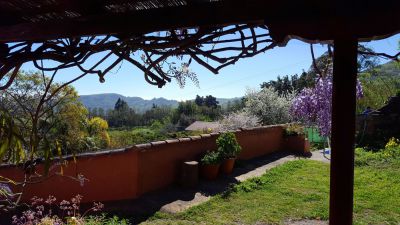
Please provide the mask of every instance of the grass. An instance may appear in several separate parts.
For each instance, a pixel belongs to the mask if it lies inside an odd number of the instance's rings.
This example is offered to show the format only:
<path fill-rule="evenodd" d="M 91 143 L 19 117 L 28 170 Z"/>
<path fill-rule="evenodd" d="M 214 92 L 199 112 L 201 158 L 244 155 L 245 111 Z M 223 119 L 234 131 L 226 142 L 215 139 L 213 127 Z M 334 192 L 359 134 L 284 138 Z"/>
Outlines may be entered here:
<path fill-rule="evenodd" d="M 172 215 L 159 212 L 143 224 L 277 224 L 281 224 L 288 220 L 313 219 L 328 220 L 329 172 L 329 164 L 308 160 L 296 160 L 274 168 L 261 177 L 249 180 L 234 186 L 227 192 L 212 198 L 211 200 L 198 206 L 193 207 L 183 213 Z M 355 224 L 400 224 L 400 160 L 383 160 L 375 156 L 369 156 L 358 150 L 357 155 L 363 162 L 356 161 L 358 165 L 355 169 L 355 199 L 354 214 Z M 368 157 L 372 158 L 369 163 Z"/>
<path fill-rule="evenodd" d="M 130 225 L 129 221 L 124 219 L 121 219 L 116 216 L 108 218 L 104 215 L 100 216 L 94 216 L 96 217 L 90 216 L 88 217 L 82 222 L 86 225 Z"/>

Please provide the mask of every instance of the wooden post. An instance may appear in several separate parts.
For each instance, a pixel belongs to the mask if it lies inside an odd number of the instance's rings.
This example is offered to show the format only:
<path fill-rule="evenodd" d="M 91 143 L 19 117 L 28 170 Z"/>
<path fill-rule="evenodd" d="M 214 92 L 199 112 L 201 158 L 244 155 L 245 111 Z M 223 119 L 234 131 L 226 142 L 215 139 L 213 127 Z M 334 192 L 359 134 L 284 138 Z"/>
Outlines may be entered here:
<path fill-rule="evenodd" d="M 352 225 L 353 201 L 354 171 L 354 153 L 355 131 L 356 97 L 357 63 L 357 47 L 358 43 L 356 38 L 334 40 L 333 84 L 332 115 L 331 161 L 330 180 L 330 210 L 329 225 Z"/>

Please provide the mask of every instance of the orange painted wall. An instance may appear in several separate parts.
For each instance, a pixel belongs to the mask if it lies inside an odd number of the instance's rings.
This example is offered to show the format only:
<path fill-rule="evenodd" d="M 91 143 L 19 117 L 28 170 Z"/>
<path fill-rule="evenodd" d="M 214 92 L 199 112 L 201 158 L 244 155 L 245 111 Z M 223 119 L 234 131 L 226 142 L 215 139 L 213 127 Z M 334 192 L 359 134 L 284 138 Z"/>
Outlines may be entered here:
<path fill-rule="evenodd" d="M 207 135 L 202 137 L 195 137 L 191 139 L 187 138 L 182 138 L 179 142 L 169 143 L 163 143 L 156 145 L 154 145 L 150 148 L 138 147 L 139 155 L 139 169 L 140 185 L 139 187 L 140 193 L 144 193 L 165 187 L 177 181 L 179 177 L 180 167 L 182 162 L 190 160 L 198 160 L 205 151 L 216 149 L 215 140 L 216 140 L 216 136 Z"/>
<path fill-rule="evenodd" d="M 275 152 L 281 149 L 283 138 L 283 126 L 269 126 L 267 127 L 254 128 L 245 130 L 240 132 L 236 132 L 236 136 L 238 141 L 242 148 L 242 152 L 239 156 L 240 159 L 249 159 L 268 154 Z"/>
<path fill-rule="evenodd" d="M 138 178 L 137 159 L 137 152 L 132 150 L 109 154 L 102 154 L 94 156 L 81 156 L 77 157 L 77 164 L 72 160 L 68 160 L 68 164 L 62 168 L 65 176 L 77 177 L 78 174 L 83 174 L 87 179 L 82 187 L 79 182 L 66 177 L 58 176 L 51 176 L 43 182 L 35 184 L 30 184 L 26 186 L 23 197 L 23 201 L 28 201 L 34 196 L 46 198 L 50 195 L 55 196 L 58 200 L 69 199 L 78 194 L 83 196 L 83 202 L 119 200 L 124 199 L 129 199 L 137 197 Z M 17 181 L 22 181 L 22 169 L 13 167 L 0 168 L 0 175 L 11 178 Z M 60 167 L 58 166 L 53 170 L 60 173 Z M 43 166 L 38 166 L 38 172 L 41 173 Z M 54 175 L 54 172 L 49 173 Z"/>
<path fill-rule="evenodd" d="M 88 179 L 82 187 L 78 182 L 64 177 L 56 176 L 38 184 L 28 185 L 24 193 L 24 200 L 29 199 L 34 196 L 46 197 L 53 194 L 58 199 L 69 199 L 76 194 L 80 194 L 84 196 L 83 202 L 100 201 L 109 201 L 135 198 L 145 193 L 164 188 L 179 181 L 181 163 L 188 160 L 198 160 L 205 151 L 216 149 L 215 141 L 219 134 L 215 133 L 195 137 L 155 142 L 133 146 L 132 148 L 115 152 L 104 152 L 93 154 L 78 155 L 76 164 L 70 159 L 67 167 L 64 168 L 64 174 L 76 177 L 79 173 L 84 175 Z M 279 151 L 285 146 L 283 139 L 283 126 L 269 126 L 265 127 L 236 131 L 235 134 L 242 149 L 239 159 L 249 159 Z M 14 167 L 0 167 L 0 175 L 20 180 L 22 175 L 21 170 Z"/>
<path fill-rule="evenodd" d="M 181 163 L 190 160 L 197 160 L 208 150 L 214 150 L 217 148 L 216 143 L 217 134 L 210 135 L 205 135 L 189 138 L 180 139 L 180 141 L 172 143 L 162 142 L 155 143 L 151 146 L 147 145 L 140 145 L 136 147 L 139 151 L 139 160 L 140 193 L 144 193 L 166 187 L 178 181 Z M 243 130 L 234 132 L 242 149 L 239 159 L 249 159 L 268 154 L 281 150 L 283 130 L 283 126 L 270 126 Z"/>

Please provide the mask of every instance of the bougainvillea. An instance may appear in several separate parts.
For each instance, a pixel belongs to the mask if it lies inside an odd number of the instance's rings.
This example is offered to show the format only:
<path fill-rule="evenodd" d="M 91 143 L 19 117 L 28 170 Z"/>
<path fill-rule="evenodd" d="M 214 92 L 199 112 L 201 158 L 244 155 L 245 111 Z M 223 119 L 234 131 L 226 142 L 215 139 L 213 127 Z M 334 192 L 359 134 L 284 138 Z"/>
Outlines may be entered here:
<path fill-rule="evenodd" d="M 331 131 L 331 123 L 332 101 L 332 76 L 330 75 L 325 77 L 319 78 L 315 85 L 315 87 L 311 88 L 306 88 L 301 91 L 292 102 L 291 110 L 291 114 L 295 120 L 299 120 L 309 126 L 317 126 L 319 130 L 321 136 L 330 137 Z M 357 92 L 356 94 L 357 98 L 361 98 L 363 94 L 361 83 L 357 80 Z"/>

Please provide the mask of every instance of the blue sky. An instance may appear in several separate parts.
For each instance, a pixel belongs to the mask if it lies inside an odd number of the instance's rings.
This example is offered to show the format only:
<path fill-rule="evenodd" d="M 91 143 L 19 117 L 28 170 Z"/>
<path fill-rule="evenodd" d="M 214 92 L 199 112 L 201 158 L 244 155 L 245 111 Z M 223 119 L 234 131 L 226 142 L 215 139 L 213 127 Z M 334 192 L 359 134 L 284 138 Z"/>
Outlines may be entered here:
<path fill-rule="evenodd" d="M 226 98 L 239 97 L 244 95 L 247 88 L 259 88 L 260 83 L 275 79 L 278 75 L 295 74 L 300 74 L 303 69 L 307 71 L 311 64 L 311 58 L 309 44 L 296 40 L 291 40 L 286 47 L 278 47 L 252 58 L 239 60 L 235 65 L 223 68 L 217 76 L 199 65 L 192 63 L 190 68 L 197 74 L 200 84 L 200 88 L 196 87 L 190 80 L 182 90 L 174 80 L 162 88 L 150 85 L 146 83 L 143 77 L 143 73 L 128 63 L 123 63 L 120 69 L 106 76 L 106 83 L 99 83 L 97 75 L 87 76 L 76 82 L 73 85 L 81 95 L 105 93 L 116 93 L 128 96 L 136 96 L 148 99 L 162 97 L 169 99 L 184 100 L 195 98 L 196 94 L 201 95 L 212 95 L 221 98 Z M 399 34 L 383 40 L 368 42 L 367 45 L 377 51 L 393 54 L 398 50 L 398 42 L 400 38 Z M 78 74 L 77 69 L 69 69 L 60 73 L 60 80 L 73 74 Z M 326 46 L 315 45 L 314 49 L 317 56 L 320 55 L 326 51 Z M 23 69 L 28 70 L 34 69 L 31 65 L 24 65 Z"/>

